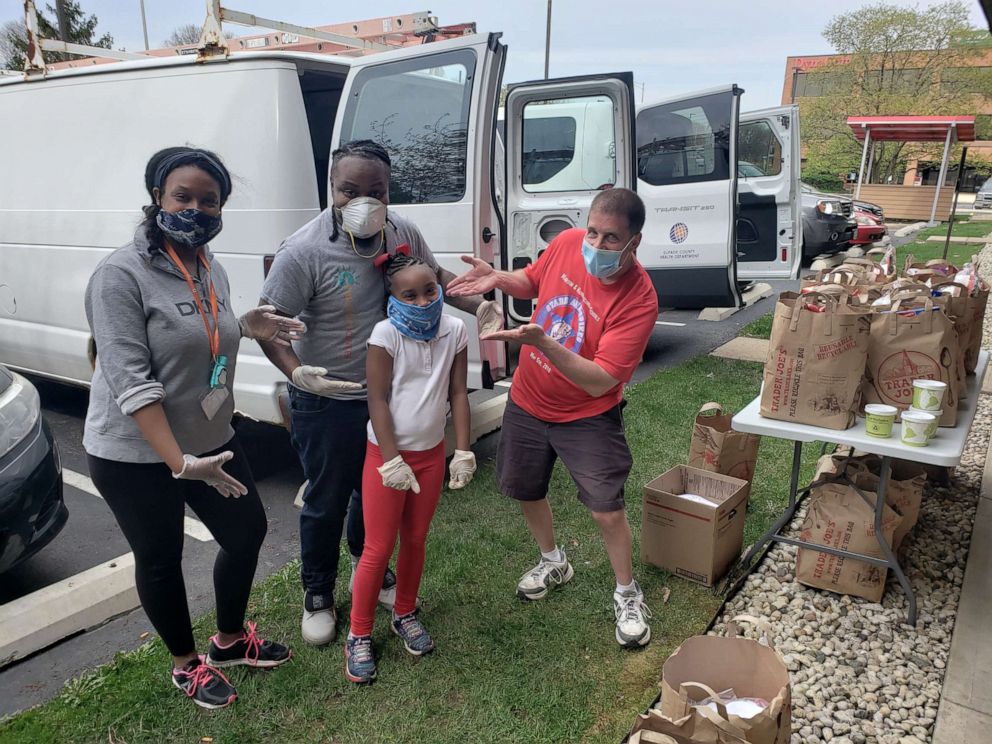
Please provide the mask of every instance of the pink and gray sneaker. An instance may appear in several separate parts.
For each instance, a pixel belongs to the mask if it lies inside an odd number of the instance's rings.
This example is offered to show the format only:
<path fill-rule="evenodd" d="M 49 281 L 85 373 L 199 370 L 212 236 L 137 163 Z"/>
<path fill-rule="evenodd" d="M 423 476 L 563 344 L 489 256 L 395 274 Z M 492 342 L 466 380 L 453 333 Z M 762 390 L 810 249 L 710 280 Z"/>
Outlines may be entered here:
<path fill-rule="evenodd" d="M 216 668 L 222 668 L 240 665 L 266 669 L 278 666 L 290 660 L 292 653 L 290 649 L 283 645 L 273 641 L 260 638 L 257 634 L 255 622 L 247 622 L 247 629 L 241 638 L 227 645 L 222 645 L 216 635 L 210 638 L 209 650 L 206 659 L 207 664 Z"/>
<path fill-rule="evenodd" d="M 202 655 L 188 662 L 182 669 L 173 669 L 171 676 L 173 684 L 182 691 L 198 705 L 208 709 L 218 709 L 226 707 L 236 700 L 237 694 L 234 688 L 222 673 L 208 664 Z"/>

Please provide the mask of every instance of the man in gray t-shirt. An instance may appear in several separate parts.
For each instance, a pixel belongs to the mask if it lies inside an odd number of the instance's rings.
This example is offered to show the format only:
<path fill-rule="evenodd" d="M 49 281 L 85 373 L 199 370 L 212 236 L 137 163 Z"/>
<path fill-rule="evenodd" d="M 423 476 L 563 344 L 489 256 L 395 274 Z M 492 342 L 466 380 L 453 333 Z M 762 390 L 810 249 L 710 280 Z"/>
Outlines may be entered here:
<path fill-rule="evenodd" d="M 299 454 L 307 483 L 300 520 L 301 577 L 305 592 L 301 635 L 309 644 L 324 645 L 336 637 L 336 617 L 333 594 L 337 575 L 338 551 L 345 514 L 349 513 L 347 534 L 353 569 L 365 544 L 360 491 L 366 444 L 367 407 L 365 382 L 366 344 L 374 325 L 385 317 L 386 290 L 382 272 L 373 264 L 376 257 L 406 244 L 411 252 L 436 269 L 442 286 L 455 276 L 438 266 L 418 229 L 409 220 L 387 211 L 390 168 L 389 154 L 380 145 L 367 140 L 348 143 L 333 153 L 331 168 L 331 206 L 283 242 L 262 288 L 262 304 L 273 304 L 281 314 L 300 317 L 307 325 L 307 334 L 290 348 L 261 343 L 268 358 L 289 378 L 293 445 Z M 476 314 L 483 329 L 502 328 L 503 320 L 498 304 L 478 298 L 445 298 L 446 302 L 463 311 Z M 395 575 L 388 569 L 379 601 L 391 608 L 395 594 Z"/>

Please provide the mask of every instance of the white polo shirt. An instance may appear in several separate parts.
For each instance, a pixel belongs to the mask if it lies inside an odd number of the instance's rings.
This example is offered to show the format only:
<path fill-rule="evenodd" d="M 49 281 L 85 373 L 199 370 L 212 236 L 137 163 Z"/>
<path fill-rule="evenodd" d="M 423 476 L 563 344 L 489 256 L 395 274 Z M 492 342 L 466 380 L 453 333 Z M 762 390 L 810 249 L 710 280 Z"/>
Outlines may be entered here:
<path fill-rule="evenodd" d="M 387 319 L 376 324 L 367 343 L 385 349 L 393 359 L 393 371 L 389 407 L 393 420 L 397 448 L 402 451 L 423 451 L 432 449 L 443 441 L 448 405 L 450 374 L 456 354 L 467 347 L 467 332 L 464 322 L 445 313 L 441 319 L 437 335 L 429 341 L 418 341 L 404 335 Z M 368 439 L 378 445 L 371 421 L 367 425 Z"/>

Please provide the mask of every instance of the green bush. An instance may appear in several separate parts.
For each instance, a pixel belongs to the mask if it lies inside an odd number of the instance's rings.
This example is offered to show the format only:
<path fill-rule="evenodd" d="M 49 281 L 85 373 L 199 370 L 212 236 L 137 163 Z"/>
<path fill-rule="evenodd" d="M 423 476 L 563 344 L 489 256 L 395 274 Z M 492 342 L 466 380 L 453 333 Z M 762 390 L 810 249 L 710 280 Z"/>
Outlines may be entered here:
<path fill-rule="evenodd" d="M 808 169 L 802 172 L 802 180 L 811 186 L 819 190 L 832 193 L 838 193 L 843 192 L 844 184 L 844 180 L 839 176 L 836 173 L 820 169 Z"/>

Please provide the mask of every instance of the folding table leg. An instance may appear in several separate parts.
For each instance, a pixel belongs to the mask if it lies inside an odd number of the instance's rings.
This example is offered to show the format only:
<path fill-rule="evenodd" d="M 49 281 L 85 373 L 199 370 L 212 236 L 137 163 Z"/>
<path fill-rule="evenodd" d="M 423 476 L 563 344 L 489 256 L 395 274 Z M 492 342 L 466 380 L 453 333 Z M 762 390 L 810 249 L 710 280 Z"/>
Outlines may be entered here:
<path fill-rule="evenodd" d="M 917 616 L 917 608 L 915 594 L 893 551 L 886 541 L 882 533 L 882 520 L 884 509 L 886 492 L 889 484 L 891 469 L 891 457 L 883 456 L 881 462 L 877 496 L 875 505 L 874 524 L 876 538 L 890 568 L 894 571 L 907 599 L 909 607 L 908 616 L 908 624 L 915 627 Z"/>
<path fill-rule="evenodd" d="M 789 503 L 784 513 L 772 526 L 752 547 L 740 564 L 746 567 L 766 544 L 778 533 L 780 529 L 792 520 L 797 507 L 797 498 L 799 475 L 801 464 L 803 443 L 795 440 L 794 449 L 792 471 L 790 484 Z"/>

